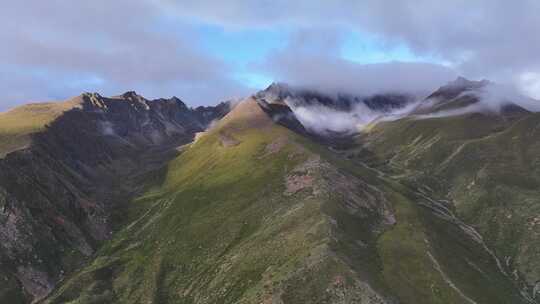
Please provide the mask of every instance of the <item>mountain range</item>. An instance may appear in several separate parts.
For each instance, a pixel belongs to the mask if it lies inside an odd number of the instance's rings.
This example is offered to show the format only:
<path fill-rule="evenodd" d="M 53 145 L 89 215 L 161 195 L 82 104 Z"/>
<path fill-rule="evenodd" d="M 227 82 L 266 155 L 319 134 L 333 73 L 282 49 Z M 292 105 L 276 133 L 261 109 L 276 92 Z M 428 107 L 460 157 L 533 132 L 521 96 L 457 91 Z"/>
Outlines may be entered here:
<path fill-rule="evenodd" d="M 0 303 L 393 303 L 540 303 L 540 115 L 537 101 L 485 80 L 472 82 L 461 77 L 422 97 L 391 91 L 369 96 L 324 92 L 277 83 L 238 102 L 226 102 L 213 106 L 189 108 L 178 98 L 148 100 L 132 91 L 111 98 L 88 92 L 64 102 L 28 104 L 0 114 Z"/>

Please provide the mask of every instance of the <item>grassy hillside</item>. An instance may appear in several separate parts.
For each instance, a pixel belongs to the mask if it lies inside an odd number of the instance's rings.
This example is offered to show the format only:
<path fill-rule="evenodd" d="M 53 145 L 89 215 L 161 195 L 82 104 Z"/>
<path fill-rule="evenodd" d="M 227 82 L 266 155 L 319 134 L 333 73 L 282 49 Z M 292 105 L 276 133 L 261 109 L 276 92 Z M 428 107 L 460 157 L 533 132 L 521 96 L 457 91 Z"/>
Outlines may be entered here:
<path fill-rule="evenodd" d="M 540 278 L 540 247 L 534 244 L 540 243 L 540 206 L 539 193 L 540 178 L 538 167 L 540 159 L 540 116 L 536 114 L 527 114 L 515 119 L 508 120 L 500 117 L 477 114 L 422 120 L 406 119 L 380 124 L 358 140 L 364 148 L 348 150 L 351 157 L 367 162 L 393 175 L 396 180 L 422 190 L 429 195 L 440 199 L 462 219 L 477 230 L 497 256 L 504 272 L 518 284 L 527 281 L 529 287 L 525 288 L 527 294 L 532 297 L 534 292 L 532 288 Z"/>
<path fill-rule="evenodd" d="M 452 221 L 437 216 L 417 203 L 423 200 L 417 193 L 369 168 L 354 163 L 272 122 L 251 99 L 239 105 L 213 129 L 207 132 L 168 165 L 165 181 L 131 203 L 125 215 L 125 227 L 99 250 L 91 264 L 66 278 L 61 286 L 44 302 L 53 303 L 517 303 L 523 302 L 512 283 L 499 272 L 494 261 L 484 249 Z"/>
<path fill-rule="evenodd" d="M 45 125 L 51 122 L 65 111 L 70 109 L 77 105 L 80 101 L 76 98 L 63 102 L 39 103 L 29 104 L 18 107 L 5 112 L 0 112 L 0 158 L 8 153 L 28 146 L 30 142 L 30 135 L 44 129 Z"/>

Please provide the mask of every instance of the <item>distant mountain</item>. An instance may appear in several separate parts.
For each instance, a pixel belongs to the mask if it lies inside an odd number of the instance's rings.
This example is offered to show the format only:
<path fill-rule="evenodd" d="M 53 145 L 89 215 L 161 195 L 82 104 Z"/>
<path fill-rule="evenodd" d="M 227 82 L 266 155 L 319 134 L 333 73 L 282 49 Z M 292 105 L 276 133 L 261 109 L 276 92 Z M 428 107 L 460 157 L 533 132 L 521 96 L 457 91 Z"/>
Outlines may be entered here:
<path fill-rule="evenodd" d="M 495 114 L 506 116 L 513 116 L 523 114 L 531 111 L 522 103 L 529 104 L 540 103 L 527 97 L 520 95 L 501 86 L 487 80 L 477 81 L 471 81 L 459 76 L 457 79 L 441 87 L 430 95 L 413 110 L 410 114 L 415 115 L 435 115 L 440 116 L 465 114 L 475 112 L 479 112 Z"/>
<path fill-rule="evenodd" d="M 402 108 L 414 100 L 414 96 L 406 94 L 390 93 L 362 96 L 357 96 L 346 93 L 327 93 L 315 90 L 295 87 L 282 83 L 274 83 L 264 90 L 259 92 L 255 95 L 257 98 L 269 101 L 276 100 L 284 100 L 290 107 L 311 106 L 319 105 L 342 111 L 349 111 L 361 103 L 371 110 L 382 112 L 387 112 L 393 109 Z"/>
<path fill-rule="evenodd" d="M 255 94 L 256 100 L 260 103 L 268 105 L 276 109 L 281 108 L 278 115 L 280 123 L 284 123 L 284 118 L 288 117 L 289 122 L 285 124 L 301 125 L 313 135 L 326 137 L 328 139 L 347 136 L 358 131 L 362 127 L 380 118 L 393 115 L 414 104 L 418 98 L 408 94 L 391 93 L 363 96 L 357 96 L 340 93 L 328 93 L 290 86 L 282 83 L 274 83 L 267 88 Z M 295 113 L 293 116 L 284 116 L 283 111 Z M 295 119 L 298 123 L 290 122 Z M 298 131 L 298 127 L 293 128 Z"/>
<path fill-rule="evenodd" d="M 476 81 L 472 81 L 460 76 L 456 79 L 441 87 L 427 97 L 426 99 L 432 99 L 437 98 L 449 100 L 453 99 L 457 97 L 467 91 L 472 91 L 480 89 L 485 87 L 491 83 L 490 81 L 486 80 Z"/>

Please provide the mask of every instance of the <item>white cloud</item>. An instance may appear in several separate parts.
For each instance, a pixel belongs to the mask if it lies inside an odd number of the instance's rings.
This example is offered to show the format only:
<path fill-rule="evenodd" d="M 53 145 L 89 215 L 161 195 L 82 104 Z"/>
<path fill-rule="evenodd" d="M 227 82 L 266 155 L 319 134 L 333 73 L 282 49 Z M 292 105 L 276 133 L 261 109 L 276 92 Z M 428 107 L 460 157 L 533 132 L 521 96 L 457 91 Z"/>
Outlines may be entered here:
<path fill-rule="evenodd" d="M 531 83 L 521 81 L 522 76 L 540 72 L 540 20 L 537 15 L 540 10 L 540 2 L 535 0 L 513 1 L 500 0 L 458 1 L 434 1 L 428 0 L 412 1 L 400 0 L 394 1 L 368 0 L 362 1 L 328 0 L 310 1 L 306 0 L 294 1 L 279 0 L 267 1 L 234 0 L 222 2 L 206 0 L 191 0 L 178 2 L 171 0 L 155 0 L 168 9 L 187 18 L 232 29 L 259 28 L 267 28 L 310 29 L 316 31 L 322 28 L 330 28 L 345 31 L 355 30 L 376 35 L 390 44 L 404 44 L 416 54 L 420 56 L 435 56 L 449 63 L 461 74 L 469 78 L 488 78 L 499 82 L 514 83 L 524 89 L 530 90 Z"/>
<path fill-rule="evenodd" d="M 20 72 L 28 71 L 26 78 L 35 78 L 34 70 L 46 71 L 64 78 L 82 74 L 92 79 L 102 79 L 105 85 L 94 87 L 115 92 L 101 92 L 108 95 L 132 88 L 152 97 L 177 94 L 194 103 L 215 103 L 218 99 L 247 93 L 246 87 L 233 79 L 234 68 L 218 59 L 219 45 L 212 55 L 197 46 L 197 35 L 191 28 L 195 25 L 213 25 L 230 30 L 270 29 L 287 33 L 301 33 L 290 37 L 290 47 L 274 54 L 265 61 L 263 70 L 279 80 L 318 85 L 322 83 L 333 89 L 349 89 L 360 83 L 366 83 L 359 90 L 390 88 L 416 90 L 415 84 L 423 83 L 432 88 L 436 82 L 444 82 L 454 71 L 470 78 L 484 78 L 515 84 L 525 92 L 540 96 L 540 21 L 537 17 L 540 2 L 533 0 L 511 2 L 503 0 L 455 1 L 396 1 L 376 0 L 354 1 L 341 0 L 295 1 L 280 0 L 270 1 L 233 0 L 217 2 L 208 0 L 78 1 L 50 0 L 46 1 L 12 1 L 0 10 L 0 35 L 3 45 L 0 49 L 0 68 L 6 71 L 6 65 L 16 65 Z M 340 58 L 341 36 L 348 31 L 369 33 L 389 45 L 404 46 L 420 58 L 439 58 L 450 65 L 451 69 L 427 64 L 412 65 L 397 63 L 373 67 L 367 66 L 359 67 Z M 0 107 L 10 103 L 13 96 L 28 96 L 23 92 L 36 90 L 31 80 L 25 88 L 24 83 L 3 86 L 0 97 Z M 55 80 L 51 77 L 39 88 L 51 95 L 58 95 Z M 164 19 L 173 21 L 174 29 L 159 24 Z M 381 76 L 362 79 L 364 73 Z M 14 87 L 22 88 L 15 93 Z"/>
<path fill-rule="evenodd" d="M 346 93 L 354 95 L 367 96 L 379 93 L 388 92 L 408 93 L 418 95 L 427 94 L 436 89 L 442 84 L 454 79 L 458 74 L 451 68 L 437 64 L 422 62 L 391 62 L 372 64 L 360 64 L 339 58 L 339 38 L 335 37 L 339 34 L 332 31 L 304 31 L 298 33 L 290 39 L 289 45 L 284 49 L 273 52 L 262 62 L 257 65 L 260 72 L 268 74 L 282 82 L 287 82 L 294 86 L 318 90 L 328 93 Z"/>
<path fill-rule="evenodd" d="M 540 72 L 527 72 L 520 75 L 518 83 L 521 84 L 521 88 L 525 94 L 537 99 L 540 99 Z"/>
<path fill-rule="evenodd" d="M 0 50 L 0 68 L 6 75 L 0 91 L 0 109 L 32 99 L 37 100 L 64 98 L 86 91 L 98 91 L 105 95 L 117 94 L 129 90 L 135 90 L 150 98 L 178 95 L 192 105 L 213 104 L 225 98 L 234 97 L 248 93 L 247 88 L 233 79 L 231 67 L 219 59 L 216 55 L 205 52 L 194 41 L 192 28 L 178 19 L 178 29 L 161 28 L 160 22 L 163 18 L 163 12 L 160 7 L 148 1 L 136 1 L 118 0 L 75 1 L 51 0 L 47 1 L 14 1 L 3 6 L 0 12 L 0 39 L 2 43 Z"/>

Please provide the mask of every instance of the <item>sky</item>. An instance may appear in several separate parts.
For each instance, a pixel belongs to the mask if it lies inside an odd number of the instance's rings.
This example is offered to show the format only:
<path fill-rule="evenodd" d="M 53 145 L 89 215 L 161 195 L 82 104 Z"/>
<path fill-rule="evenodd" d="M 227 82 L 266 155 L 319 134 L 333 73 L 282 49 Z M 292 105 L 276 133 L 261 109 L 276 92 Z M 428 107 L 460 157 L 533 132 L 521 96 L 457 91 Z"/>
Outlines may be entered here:
<path fill-rule="evenodd" d="M 395 0 L 262 0 L 258 1 L 238 0 L 211 1 L 207 0 L 102 0 L 84 1 L 62 0 L 4 0 L 0 12 L 0 111 L 27 102 L 61 100 L 89 91 L 112 96 L 133 90 L 148 98 L 177 96 L 191 106 L 215 104 L 224 100 L 246 96 L 264 88 L 274 81 L 327 90 L 363 95 L 384 91 L 403 91 L 415 93 L 429 91 L 461 75 L 471 79 L 488 79 L 513 86 L 522 92 L 536 98 L 540 97 L 540 42 L 540 1 L 465 0 L 445 1 L 419 0 L 415 1 Z"/>

